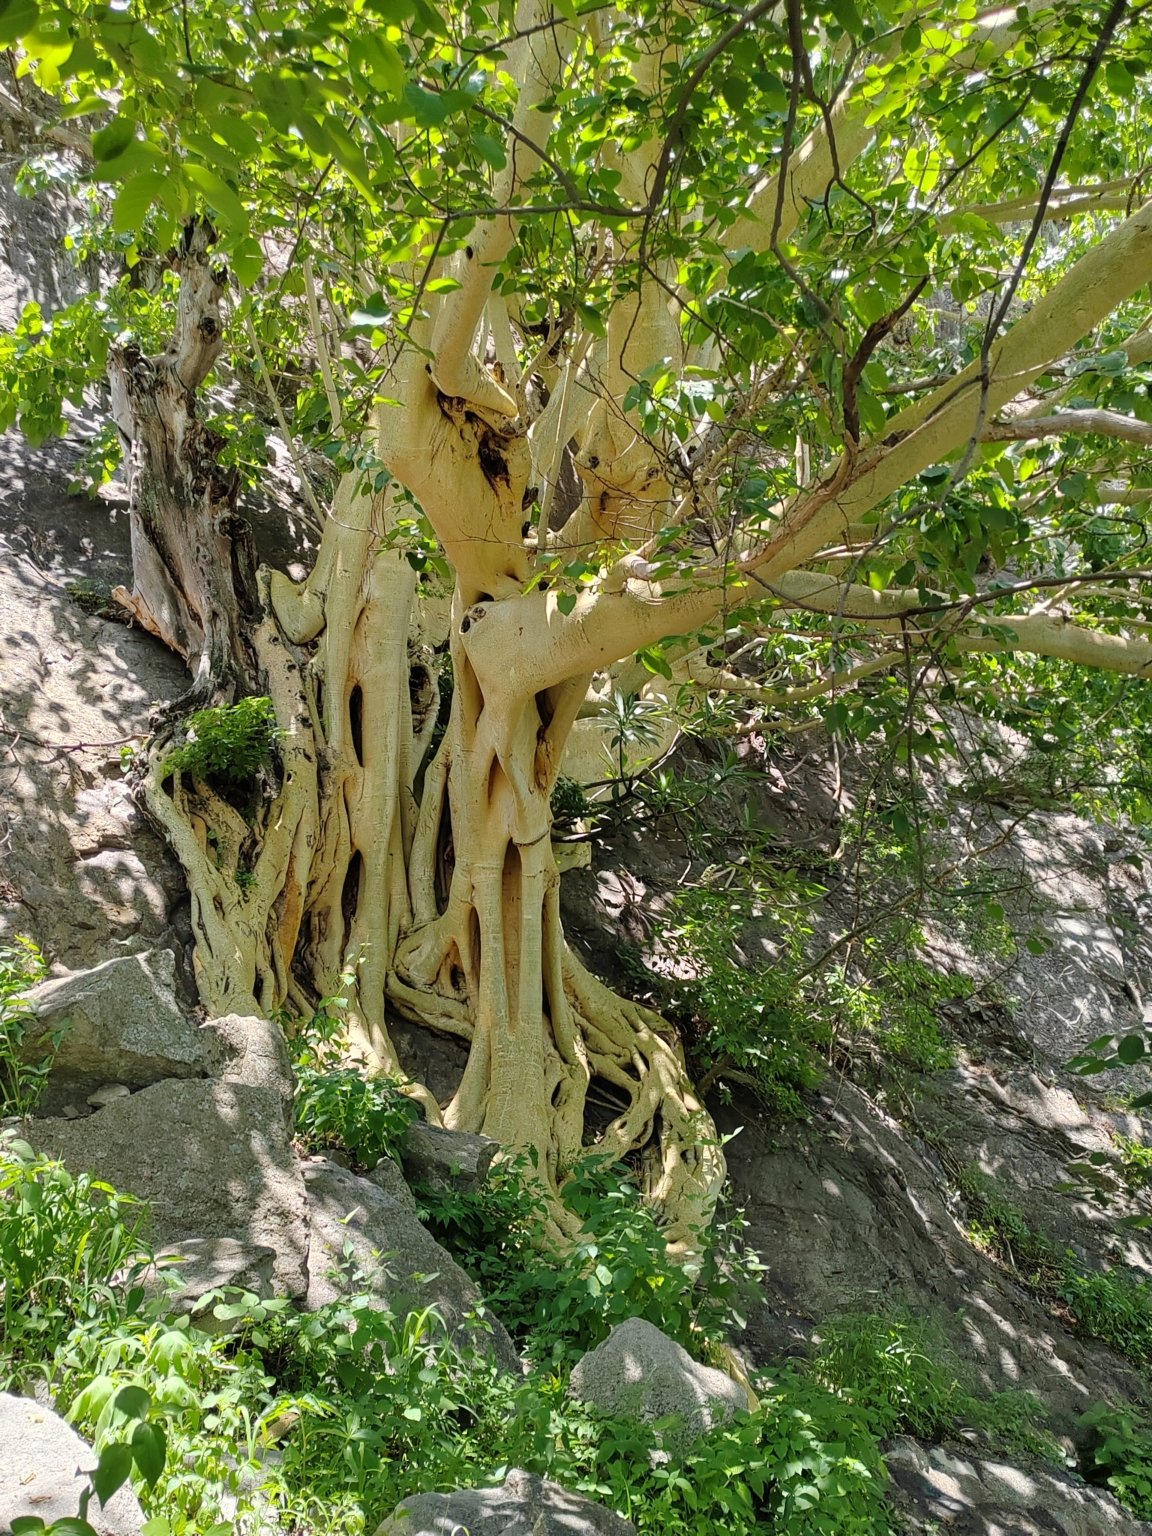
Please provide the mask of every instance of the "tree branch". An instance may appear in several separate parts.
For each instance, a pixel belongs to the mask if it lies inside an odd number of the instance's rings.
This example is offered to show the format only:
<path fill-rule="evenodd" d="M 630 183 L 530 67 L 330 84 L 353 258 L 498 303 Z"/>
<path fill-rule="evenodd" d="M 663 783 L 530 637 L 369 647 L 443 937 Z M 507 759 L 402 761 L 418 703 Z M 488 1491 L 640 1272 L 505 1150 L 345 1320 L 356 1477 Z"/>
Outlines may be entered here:
<path fill-rule="evenodd" d="M 452 274 L 461 286 L 444 299 L 433 334 L 431 373 L 438 388 L 446 395 L 462 399 L 478 408 L 515 418 L 517 402 L 485 369 L 473 352 L 476 333 L 497 269 L 515 243 L 517 216 L 507 213 L 486 218 L 471 243 L 452 260 Z M 517 193 L 541 162 L 527 130 L 530 124 L 548 125 L 550 119 L 537 109 L 557 83 L 572 28 L 558 21 L 541 33 L 532 31 L 538 22 L 553 14 L 547 0 L 521 0 L 517 21 L 518 41 L 509 49 L 508 72 L 520 82 L 506 167 L 498 176 L 492 193 L 496 208 L 513 205 Z"/>
<path fill-rule="evenodd" d="M 991 422 L 981 435 L 981 441 L 1024 441 L 1043 437 L 1069 435 L 1100 435 L 1145 446 L 1152 446 L 1152 424 L 1105 409 L 1084 408 L 1059 412 L 1048 416 L 1021 417 Z"/>

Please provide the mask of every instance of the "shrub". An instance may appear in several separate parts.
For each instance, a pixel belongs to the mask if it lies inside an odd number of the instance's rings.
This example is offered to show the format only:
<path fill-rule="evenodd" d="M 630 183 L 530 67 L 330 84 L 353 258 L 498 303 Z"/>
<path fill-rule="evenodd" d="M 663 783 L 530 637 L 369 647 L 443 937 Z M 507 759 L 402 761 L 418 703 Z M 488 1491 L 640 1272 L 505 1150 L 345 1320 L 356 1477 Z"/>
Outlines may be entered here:
<path fill-rule="evenodd" d="M 39 1155 L 11 1134 L 0 1137 L 0 1374 L 8 1382 L 24 1380 L 39 1362 L 45 1362 L 78 1321 L 96 1319 L 104 1323 L 127 1315 L 142 1299 L 134 1284 L 142 1266 L 151 1260 L 138 1235 L 144 1213 L 139 1203 L 87 1175 L 73 1176 L 60 1164 Z"/>
<path fill-rule="evenodd" d="M 590 1156 L 575 1169 L 561 1191 L 565 1203 L 582 1225 L 571 1249 L 560 1256 L 538 1242 L 544 1208 L 527 1161 L 497 1167 L 477 1193 L 420 1191 L 422 1219 L 478 1282 L 492 1309 L 537 1361 L 571 1362 L 603 1341 L 616 1324 L 632 1317 L 643 1317 L 698 1354 L 742 1322 L 736 1310 L 737 1292 L 757 1262 L 722 1245 L 733 1240 L 739 1222 L 712 1228 L 698 1270 L 669 1255 L 659 1224 L 623 1168 Z"/>
<path fill-rule="evenodd" d="M 925 1328 L 908 1318 L 849 1313 L 825 1325 L 812 1365 L 815 1377 L 829 1387 L 840 1390 L 855 1404 L 874 1433 L 882 1438 L 901 1432 L 933 1440 L 954 1427 L 971 1402 L 953 1372 L 938 1339 L 929 1339 Z"/>
<path fill-rule="evenodd" d="M 369 1172 L 385 1157 L 398 1158 L 410 1125 L 420 1114 L 417 1104 L 403 1093 L 399 1081 L 385 1077 L 365 1077 L 353 1067 L 322 1067 L 306 1060 L 296 1061 L 295 1129 L 300 1140 L 312 1150 L 342 1149 L 347 1152 L 356 1168 Z"/>
<path fill-rule="evenodd" d="M 1122 1504 L 1141 1520 L 1152 1520 L 1152 1424 L 1135 1413 L 1099 1403 L 1081 1418 L 1080 1427 L 1090 1433 L 1090 1450 L 1084 1471 L 1089 1481 L 1104 1483 Z"/>
<path fill-rule="evenodd" d="M 44 977 L 46 969 L 41 952 L 30 938 L 17 935 L 10 945 L 0 946 L 0 1118 L 11 1116 L 26 1117 L 35 1110 L 67 1026 L 63 1025 L 53 1032 L 37 1035 L 34 1014 L 23 995 Z"/>
<path fill-rule="evenodd" d="M 219 706 L 194 712 L 184 724 L 185 742 L 167 754 L 162 767 L 165 777 L 176 771 L 232 788 L 244 787 L 272 762 L 279 736 L 272 701 L 266 697 L 247 697 L 230 706 Z"/>
<path fill-rule="evenodd" d="M 1068 1262 L 1059 1289 L 1059 1297 L 1067 1305 L 1080 1329 L 1107 1344 L 1141 1366 L 1152 1363 L 1152 1285 L 1123 1268 L 1103 1272 L 1080 1272 Z"/>

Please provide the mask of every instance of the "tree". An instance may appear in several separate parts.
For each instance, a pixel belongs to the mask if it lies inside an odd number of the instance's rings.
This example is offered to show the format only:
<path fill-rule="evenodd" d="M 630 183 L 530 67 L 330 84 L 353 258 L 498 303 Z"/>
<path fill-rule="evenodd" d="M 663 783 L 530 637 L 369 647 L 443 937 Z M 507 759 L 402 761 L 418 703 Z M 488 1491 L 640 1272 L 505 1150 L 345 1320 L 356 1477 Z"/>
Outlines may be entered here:
<path fill-rule="evenodd" d="M 179 718 L 153 741 L 142 792 L 189 877 L 200 993 L 210 1011 L 307 1010 L 345 973 L 350 1019 L 376 1065 L 396 1071 L 387 1008 L 469 1043 L 468 1068 L 443 1120 L 537 1154 L 540 1179 L 553 1194 L 582 1145 L 589 1084 L 602 1080 L 621 1104 L 601 1142 L 615 1156 L 646 1148 L 647 1184 L 680 1241 L 708 1218 L 724 1162 L 669 1029 L 590 975 L 562 934 L 549 802 L 573 739 L 604 734 L 604 700 L 696 686 L 737 693 L 765 713 L 823 699 L 834 729 L 852 728 L 855 690 L 914 660 L 948 688 L 976 658 L 1032 653 L 1139 679 L 1152 669 L 1144 566 L 1152 338 L 1136 300 L 1152 275 L 1152 205 L 1142 207 L 1144 82 L 1152 50 L 1138 9 L 1062 3 L 981 14 L 976 5 L 812 3 L 457 3 L 398 0 L 142 7 L 4 0 L 0 44 L 11 48 L 8 107 L 40 142 L 29 183 L 71 166 L 105 214 L 95 238 L 127 260 L 127 275 L 46 326 L 32 313 L 1 354 L 0 425 L 59 429 L 62 398 L 107 371 L 130 484 L 135 579 L 124 606 L 188 659 L 194 683 L 179 713 L 267 695 L 279 727 L 275 792 L 245 806 L 219 777 L 181 767 Z M 326 453 L 338 473 L 325 503 L 301 475 L 319 524 L 317 556 L 303 581 L 257 565 L 236 500 L 267 428 Z M 214 369 L 244 405 L 250 429 L 203 414 Z M 122 340 L 125 321 L 156 336 L 175 295 L 175 328 L 163 351 Z"/>

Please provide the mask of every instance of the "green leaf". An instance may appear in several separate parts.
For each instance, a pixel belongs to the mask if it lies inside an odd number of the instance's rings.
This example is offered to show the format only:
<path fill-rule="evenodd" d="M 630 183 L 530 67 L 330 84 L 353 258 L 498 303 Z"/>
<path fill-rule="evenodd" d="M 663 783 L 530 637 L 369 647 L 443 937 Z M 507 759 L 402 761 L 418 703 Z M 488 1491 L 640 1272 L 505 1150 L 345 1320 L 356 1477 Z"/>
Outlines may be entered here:
<path fill-rule="evenodd" d="M 13 1517 L 10 1522 L 10 1529 L 13 1536 L 38 1536 L 47 1529 L 44 1520 L 38 1516 L 27 1515 Z"/>
<path fill-rule="evenodd" d="M 597 337 L 604 337 L 606 333 L 606 325 L 604 317 L 600 310 L 583 301 L 577 300 L 574 305 L 582 324 L 591 334 Z"/>
<path fill-rule="evenodd" d="M 159 171 L 144 171 L 131 176 L 122 186 L 117 194 L 113 207 L 112 226 L 116 233 L 130 233 L 139 229 L 154 201 L 159 198 L 167 182 L 167 177 Z"/>
<path fill-rule="evenodd" d="M 230 265 L 239 282 L 246 288 L 253 286 L 259 278 L 264 266 L 264 256 L 262 248 L 256 240 L 249 236 L 232 245 L 229 252 Z"/>
<path fill-rule="evenodd" d="M 556 601 L 560 613 L 566 616 L 572 614 L 577 602 L 577 598 L 575 594 L 569 593 L 558 593 Z"/>
<path fill-rule="evenodd" d="M 1116 1050 L 1116 1056 L 1123 1065 L 1132 1065 L 1143 1059 L 1146 1052 L 1146 1042 L 1142 1035 L 1131 1034 L 1121 1039 Z"/>
<path fill-rule="evenodd" d="M 0 0 L 0 47 L 7 47 L 15 43 L 35 27 L 40 12 L 36 0 Z"/>
<path fill-rule="evenodd" d="M 133 1447 L 126 1443 L 114 1442 L 105 1446 L 100 1454 L 98 1465 L 92 1476 L 92 1486 L 99 1504 L 104 1507 L 128 1480 L 133 1465 Z"/>
<path fill-rule="evenodd" d="M 725 78 L 720 87 L 720 92 L 728 106 L 735 112 L 740 113 L 746 106 L 751 94 L 751 85 L 746 76 L 736 73 L 731 73 Z"/>
<path fill-rule="evenodd" d="M 246 235 L 249 225 L 248 216 L 236 191 L 218 175 L 207 167 L 190 160 L 184 167 L 184 176 L 203 193 L 215 214 L 221 219 L 231 233 Z"/>
<path fill-rule="evenodd" d="M 451 104 L 442 94 L 431 92 L 409 81 L 405 87 L 403 94 L 405 102 L 411 111 L 418 126 L 425 128 L 438 127 L 446 120 L 451 110 Z"/>
<path fill-rule="evenodd" d="M 132 1437 L 131 1454 L 141 1474 L 150 1486 L 155 1486 L 164 1469 L 166 1454 L 166 1439 L 162 1426 L 153 1422 L 142 1422 L 137 1424 Z"/>
<path fill-rule="evenodd" d="M 91 143 L 94 158 L 99 164 L 111 160 L 123 153 L 135 137 L 136 125 L 135 120 L 117 115 L 110 124 L 93 134 Z"/>
<path fill-rule="evenodd" d="M 498 170 L 503 169 L 507 162 L 506 152 L 503 143 L 496 137 L 483 132 L 478 132 L 473 135 L 472 142 L 483 160 L 494 169 Z"/>
<path fill-rule="evenodd" d="M 127 1420 L 141 1420 L 146 1418 L 151 1408 L 151 1399 L 148 1392 L 137 1386 L 126 1386 L 119 1391 L 114 1400 L 114 1413 Z"/>

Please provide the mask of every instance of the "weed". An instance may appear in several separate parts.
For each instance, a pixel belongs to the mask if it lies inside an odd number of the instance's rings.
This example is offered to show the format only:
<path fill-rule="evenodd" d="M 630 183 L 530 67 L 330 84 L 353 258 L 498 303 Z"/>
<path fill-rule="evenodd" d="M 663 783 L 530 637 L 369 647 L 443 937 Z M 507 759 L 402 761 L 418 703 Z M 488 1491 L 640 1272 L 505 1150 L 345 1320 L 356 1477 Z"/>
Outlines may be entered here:
<path fill-rule="evenodd" d="M 812 1366 L 816 1379 L 845 1392 L 880 1438 L 903 1432 L 925 1439 L 936 1439 L 956 1425 L 969 1401 L 936 1338 L 930 1340 L 924 1326 L 906 1318 L 851 1313 L 824 1326 Z"/>
<path fill-rule="evenodd" d="M 1088 1465 L 1083 1469 L 1089 1481 L 1104 1483 L 1122 1504 L 1141 1520 L 1152 1519 L 1152 1424 L 1130 1410 L 1122 1410 L 1107 1404 L 1098 1404 L 1081 1418 L 1079 1427 L 1090 1432 L 1091 1441 Z"/>
<path fill-rule="evenodd" d="M 1139 1365 L 1152 1364 L 1152 1284 L 1121 1268 L 1108 1271 L 1081 1272 L 1068 1263 L 1065 1267 L 1058 1293 L 1082 1331 L 1100 1340 Z"/>
<path fill-rule="evenodd" d="M 1058 1284 L 1064 1272 L 1062 1261 L 1055 1247 L 1046 1236 L 1033 1230 L 1022 1214 L 998 1188 L 993 1180 L 979 1169 L 972 1166 L 961 1171 L 958 1182 L 970 1210 L 968 1234 L 975 1246 L 1015 1272 L 1021 1280 L 1035 1290 L 1051 1293 Z"/>
<path fill-rule="evenodd" d="M 324 998 L 310 1022 L 297 1032 L 291 1045 L 296 1083 L 294 1114 L 296 1134 L 304 1145 L 315 1151 L 335 1149 L 346 1151 L 356 1168 L 370 1172 L 385 1156 L 397 1159 L 411 1123 L 421 1115 L 416 1102 L 404 1094 L 399 1080 L 383 1076 L 368 1077 L 347 1062 L 347 1047 L 341 1015 L 346 1002 L 341 994 Z"/>
<path fill-rule="evenodd" d="M 1051 1456 L 1059 1453 L 1056 1444 L 1039 1426 L 1044 1417 L 1043 1405 L 1030 1393 L 1006 1392 L 987 1397 L 976 1394 L 965 1383 L 964 1367 L 934 1327 L 909 1314 L 847 1313 L 825 1325 L 811 1365 L 815 1378 L 850 1399 L 875 1435 L 882 1439 L 901 1432 L 934 1441 L 967 1426 L 981 1430 L 988 1439 L 1007 1450 Z"/>
<path fill-rule="evenodd" d="M 72 1176 L 62 1165 L 41 1156 L 10 1133 L 0 1136 L 0 1295 L 0 1374 L 7 1383 L 24 1381 L 82 1319 L 118 1319 L 140 1302 L 135 1279 L 149 1258 L 139 1236 L 143 1210 L 133 1199 L 86 1175 Z"/>
<path fill-rule="evenodd" d="M 16 936 L 11 944 L 0 947 L 0 1117 L 26 1117 L 35 1111 L 67 1027 L 67 1023 L 50 1032 L 37 1030 L 35 1014 L 26 1002 L 24 994 L 43 978 L 46 969 L 41 952 L 27 936 Z"/>
<path fill-rule="evenodd" d="M 578 782 L 568 777 L 560 776 L 557 780 L 551 795 L 551 809 L 554 827 L 560 830 L 569 830 L 589 814 L 591 807 L 583 788 Z"/>
<path fill-rule="evenodd" d="M 167 754 L 162 765 L 165 777 L 176 771 L 233 789 L 247 786 L 262 771 L 271 765 L 279 736 L 272 701 L 266 697 L 247 697 L 230 706 L 219 706 L 194 712 L 184 724 L 184 742 Z"/>
<path fill-rule="evenodd" d="M 1020 1212 L 996 1188 L 992 1180 L 978 1170 L 969 1168 L 961 1175 L 960 1186 L 973 1212 L 968 1234 L 978 1247 L 1016 1272 L 1017 1277 L 1043 1298 L 1064 1308 L 1075 1330 L 1105 1343 L 1140 1366 L 1152 1363 L 1152 1283 L 1119 1266 L 1107 1271 L 1084 1271 L 1070 1253 L 1061 1254 L 1046 1236 L 1033 1230 Z"/>
<path fill-rule="evenodd" d="M 475 1193 L 421 1191 L 421 1216 L 462 1265 L 474 1275 L 494 1311 L 537 1361 L 571 1362 L 604 1340 L 614 1325 L 631 1317 L 644 1317 L 690 1349 L 701 1350 L 741 1322 L 736 1309 L 738 1291 L 757 1261 L 735 1254 L 736 1221 L 714 1230 L 696 1275 L 669 1254 L 658 1224 L 624 1169 L 600 1159 L 588 1158 L 575 1169 L 561 1191 L 566 1205 L 581 1221 L 580 1231 L 570 1252 L 560 1256 L 540 1246 L 538 1233 L 544 1212 L 529 1164 L 523 1161 L 494 1168 L 485 1186 Z M 726 1264 L 719 1255 L 727 1244 Z"/>

